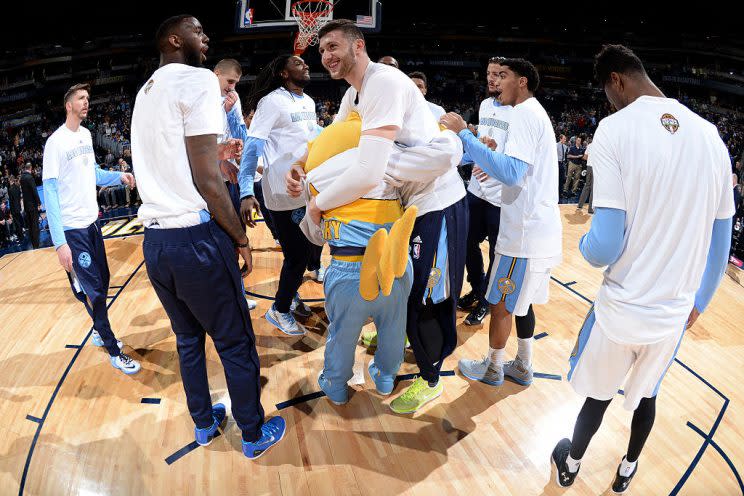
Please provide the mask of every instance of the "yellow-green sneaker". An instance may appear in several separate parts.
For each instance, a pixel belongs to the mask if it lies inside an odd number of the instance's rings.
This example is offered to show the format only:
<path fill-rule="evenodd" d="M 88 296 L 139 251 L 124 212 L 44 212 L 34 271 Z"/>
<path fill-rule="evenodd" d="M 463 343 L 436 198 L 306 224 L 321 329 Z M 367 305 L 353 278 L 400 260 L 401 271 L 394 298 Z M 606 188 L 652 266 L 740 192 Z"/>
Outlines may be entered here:
<path fill-rule="evenodd" d="M 371 331 L 367 331 L 362 333 L 362 344 L 366 347 L 371 348 L 375 348 L 377 345 L 377 333 L 376 329 Z"/>
<path fill-rule="evenodd" d="M 393 400 L 390 404 L 390 408 L 395 412 L 401 414 L 407 414 L 415 412 L 427 403 L 435 399 L 441 395 L 443 391 L 443 386 L 440 380 L 435 387 L 430 387 L 427 381 L 420 377 L 417 377 L 411 386 L 398 397 Z"/>

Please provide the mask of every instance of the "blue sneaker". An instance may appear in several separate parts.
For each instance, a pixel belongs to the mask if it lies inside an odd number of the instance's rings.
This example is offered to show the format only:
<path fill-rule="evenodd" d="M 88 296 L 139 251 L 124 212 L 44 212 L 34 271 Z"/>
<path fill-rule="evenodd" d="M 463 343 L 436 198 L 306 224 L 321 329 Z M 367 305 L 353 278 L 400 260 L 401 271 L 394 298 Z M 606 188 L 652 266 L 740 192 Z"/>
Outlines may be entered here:
<path fill-rule="evenodd" d="M 345 383 L 342 390 L 332 391 L 331 388 L 331 382 L 321 373 L 318 378 L 318 383 L 321 389 L 326 395 L 331 402 L 337 405 L 342 405 L 348 403 L 349 399 L 348 394 L 348 387 Z"/>
<path fill-rule="evenodd" d="M 263 455 L 271 447 L 281 441 L 285 434 L 286 430 L 286 422 L 281 416 L 277 416 L 270 419 L 262 425 L 261 429 L 262 433 L 262 437 L 256 442 L 252 442 L 242 441 L 242 450 L 244 455 L 250 459 L 256 459 Z"/>
<path fill-rule="evenodd" d="M 224 405 L 219 403 L 213 405 L 212 409 L 212 413 L 214 421 L 213 425 L 208 428 L 201 429 L 195 426 L 195 439 L 197 443 L 202 446 L 208 446 L 216 436 L 219 427 L 222 425 L 226 418 L 226 409 Z"/>
<path fill-rule="evenodd" d="M 395 376 L 384 376 L 374 362 L 373 359 L 369 364 L 368 371 L 375 383 L 377 392 L 384 396 L 390 395 L 394 389 L 395 383 Z"/>

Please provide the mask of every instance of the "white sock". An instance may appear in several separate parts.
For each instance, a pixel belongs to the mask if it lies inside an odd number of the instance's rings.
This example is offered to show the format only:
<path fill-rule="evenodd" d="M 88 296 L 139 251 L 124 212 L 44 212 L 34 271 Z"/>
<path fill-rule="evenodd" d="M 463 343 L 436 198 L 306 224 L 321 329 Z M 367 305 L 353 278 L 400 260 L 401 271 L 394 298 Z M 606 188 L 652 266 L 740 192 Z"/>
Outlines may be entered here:
<path fill-rule="evenodd" d="M 505 348 L 500 349 L 496 349 L 489 347 L 489 353 L 490 365 L 495 368 L 499 368 L 503 366 L 505 355 Z"/>
<path fill-rule="evenodd" d="M 568 468 L 570 472 L 574 473 L 578 471 L 581 463 L 581 460 L 576 460 L 572 458 L 569 453 L 566 461 Z"/>
<path fill-rule="evenodd" d="M 524 339 L 518 338 L 518 346 L 517 357 L 524 363 L 531 366 L 532 358 L 532 346 L 534 339 L 531 337 Z"/>
<path fill-rule="evenodd" d="M 623 457 L 620 467 L 619 472 L 621 476 L 625 477 L 629 477 L 635 468 L 637 464 L 637 459 L 635 462 L 631 462 L 627 461 L 626 457 Z"/>

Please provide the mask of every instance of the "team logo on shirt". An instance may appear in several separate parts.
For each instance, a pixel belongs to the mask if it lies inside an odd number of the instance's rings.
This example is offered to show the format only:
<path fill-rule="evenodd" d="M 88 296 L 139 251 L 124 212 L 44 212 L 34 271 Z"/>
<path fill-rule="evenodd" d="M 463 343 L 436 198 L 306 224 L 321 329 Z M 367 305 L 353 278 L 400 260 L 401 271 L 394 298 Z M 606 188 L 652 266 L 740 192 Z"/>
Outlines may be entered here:
<path fill-rule="evenodd" d="M 666 113 L 661 116 L 660 120 L 662 125 L 666 130 L 672 134 L 676 133 L 679 128 L 679 122 L 672 114 Z"/>
<path fill-rule="evenodd" d="M 144 89 L 144 93 L 147 94 L 154 84 L 154 80 L 152 79 L 150 80 L 149 80 Z"/>
<path fill-rule="evenodd" d="M 90 267 L 91 263 L 91 258 L 88 252 L 81 252 L 78 258 L 78 262 L 79 264 L 82 268 L 86 268 Z"/>
<path fill-rule="evenodd" d="M 503 277 L 498 280 L 498 289 L 503 295 L 507 295 L 511 294 L 515 291 L 516 287 L 515 283 L 511 279 L 507 277 Z"/>
<path fill-rule="evenodd" d="M 441 278 L 442 274 L 441 268 L 433 267 L 430 272 L 430 274 L 427 283 L 427 288 L 431 289 L 435 287 L 439 282 Z"/>

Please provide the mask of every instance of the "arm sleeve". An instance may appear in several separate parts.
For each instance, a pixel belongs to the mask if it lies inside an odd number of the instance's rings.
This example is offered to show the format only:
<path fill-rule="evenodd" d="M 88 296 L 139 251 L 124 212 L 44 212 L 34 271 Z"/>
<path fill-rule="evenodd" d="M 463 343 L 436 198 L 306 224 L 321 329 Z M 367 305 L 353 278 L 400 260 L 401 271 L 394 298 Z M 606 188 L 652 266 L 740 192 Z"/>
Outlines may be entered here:
<path fill-rule="evenodd" d="M 52 178 L 43 180 L 46 212 L 50 232 L 53 243 L 56 249 L 65 244 L 66 242 L 61 216 L 57 183 L 57 178 Z"/>
<path fill-rule="evenodd" d="M 96 178 L 96 185 L 101 187 L 105 187 L 117 185 L 121 185 L 121 178 L 122 174 L 121 172 L 109 171 L 102 170 L 100 167 L 96 166 L 95 170 Z"/>
<path fill-rule="evenodd" d="M 184 132 L 185 136 L 213 135 L 220 135 L 224 132 L 223 109 L 221 102 L 221 93 L 217 77 L 209 70 L 201 69 L 184 81 L 180 97 L 180 106 L 183 113 Z"/>
<path fill-rule="evenodd" d="M 712 235 L 706 265 L 701 282 L 700 286 L 695 296 L 695 308 L 702 313 L 707 307 L 720 283 L 726 268 L 731 244 L 732 218 L 718 219 L 714 220 Z"/>
<path fill-rule="evenodd" d="M 593 206 L 602 207 L 627 211 L 626 201 L 620 163 L 606 129 L 601 122 L 595 133 L 592 145 L 592 152 L 588 160 L 588 165 L 592 167 L 593 173 Z"/>
<path fill-rule="evenodd" d="M 506 155 L 497 151 L 490 150 L 486 145 L 481 143 L 469 130 L 465 129 L 459 132 L 459 136 L 463 142 L 465 153 L 471 157 L 474 162 L 490 176 L 495 178 L 508 186 L 513 186 L 519 183 L 524 177 L 530 165 L 517 158 Z"/>
<path fill-rule="evenodd" d="M 259 158 L 263 153 L 266 141 L 262 139 L 253 137 L 248 137 L 243 150 L 238 177 L 239 187 L 241 194 L 241 199 L 254 195 L 254 181 Z"/>
<path fill-rule="evenodd" d="M 626 212 L 623 210 L 597 207 L 592 222 L 590 231 L 583 236 L 579 243 L 579 250 L 587 261 L 593 266 L 598 268 L 609 265 L 617 261 L 623 250 L 624 235 Z"/>
<path fill-rule="evenodd" d="M 322 191 L 316 198 L 316 204 L 320 210 L 327 211 L 352 202 L 360 198 L 380 183 L 383 179 L 392 150 L 393 144 L 391 140 L 375 136 L 363 135 L 359 143 L 359 162 L 348 168 L 327 188 Z"/>
<path fill-rule="evenodd" d="M 239 106 L 237 102 L 227 114 L 228 127 L 229 126 L 231 137 L 241 139 L 244 143 L 247 139 L 247 129 L 242 115 L 241 114 Z"/>

